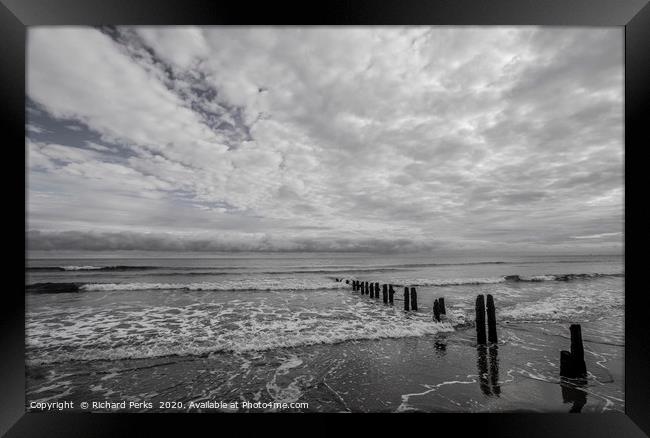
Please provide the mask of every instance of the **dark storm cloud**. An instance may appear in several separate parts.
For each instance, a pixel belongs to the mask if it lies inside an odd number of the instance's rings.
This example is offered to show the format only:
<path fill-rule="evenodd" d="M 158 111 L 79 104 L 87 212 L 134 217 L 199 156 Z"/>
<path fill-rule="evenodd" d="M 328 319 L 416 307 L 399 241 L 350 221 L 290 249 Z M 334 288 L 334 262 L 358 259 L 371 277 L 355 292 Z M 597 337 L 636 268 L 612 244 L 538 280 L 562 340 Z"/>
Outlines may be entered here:
<path fill-rule="evenodd" d="M 408 239 L 330 239 L 313 239 L 301 238 L 277 240 L 266 235 L 232 241 L 217 238 L 211 239 L 190 237 L 161 233 L 137 233 L 125 231 L 115 232 L 81 232 L 75 231 L 53 232 L 32 231 L 28 233 L 28 247 L 30 251 L 71 250 L 96 251 L 131 251 L 135 250 L 156 252 L 165 251 L 212 252 L 229 251 L 294 251 L 315 252 L 319 251 L 350 252 L 364 251 L 375 252 L 408 252 L 441 249 L 449 249 L 448 243 L 440 242 L 418 243 Z"/>

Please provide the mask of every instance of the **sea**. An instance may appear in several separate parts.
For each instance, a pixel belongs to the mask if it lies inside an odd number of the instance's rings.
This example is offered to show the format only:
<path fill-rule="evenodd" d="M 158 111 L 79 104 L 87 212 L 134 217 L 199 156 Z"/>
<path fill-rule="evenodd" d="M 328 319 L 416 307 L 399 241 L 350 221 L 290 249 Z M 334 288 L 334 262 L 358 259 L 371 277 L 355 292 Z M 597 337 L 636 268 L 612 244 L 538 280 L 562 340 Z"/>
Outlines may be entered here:
<path fill-rule="evenodd" d="M 468 256 L 392 255 L 357 253 L 241 253 L 189 257 L 180 253 L 173 257 L 29 258 L 26 263 L 26 408 L 33 411 L 48 402 L 71 401 L 78 410 L 152 412 L 411 412 L 587 412 L 624 411 L 624 261 L 621 255 Z M 570 324 L 581 324 L 588 373 L 585 379 L 566 379 L 559 376 L 560 350 L 570 350 Z M 475 300 L 480 294 L 492 294 L 496 309 L 498 343 L 488 346 L 476 345 Z M 394 304 L 352 290 L 353 280 L 394 285 Z M 404 287 L 417 289 L 418 311 L 403 310 Z M 433 302 L 444 297 L 446 312 L 438 322 L 433 317 Z"/>

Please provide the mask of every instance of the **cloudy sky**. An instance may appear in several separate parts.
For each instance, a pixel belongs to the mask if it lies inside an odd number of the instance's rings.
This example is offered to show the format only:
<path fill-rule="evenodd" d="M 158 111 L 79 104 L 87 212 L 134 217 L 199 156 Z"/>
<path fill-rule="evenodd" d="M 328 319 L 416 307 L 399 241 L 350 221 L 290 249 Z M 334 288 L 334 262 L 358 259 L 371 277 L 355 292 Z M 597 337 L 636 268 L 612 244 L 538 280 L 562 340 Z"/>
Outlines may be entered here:
<path fill-rule="evenodd" d="M 622 252 L 624 175 L 623 112 L 623 28 L 456 27 L 117 27 L 31 27 L 28 32 L 27 97 L 27 203 L 29 248 L 36 250 L 281 250 L 470 251 L 568 253 Z"/>

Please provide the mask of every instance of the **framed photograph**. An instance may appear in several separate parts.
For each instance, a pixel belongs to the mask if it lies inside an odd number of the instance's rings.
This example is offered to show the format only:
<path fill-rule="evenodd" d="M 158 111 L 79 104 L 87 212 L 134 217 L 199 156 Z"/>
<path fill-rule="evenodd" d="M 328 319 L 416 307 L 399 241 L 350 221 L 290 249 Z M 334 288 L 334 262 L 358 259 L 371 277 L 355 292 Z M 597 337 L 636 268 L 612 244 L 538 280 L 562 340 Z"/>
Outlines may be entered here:
<path fill-rule="evenodd" d="M 402 422 L 441 434 L 443 430 L 511 436 L 595 435 L 644 436 L 650 432 L 647 328 L 648 299 L 631 260 L 648 216 L 633 189 L 643 184 L 633 166 L 648 140 L 643 121 L 647 121 L 650 8 L 645 2 L 386 2 L 335 2 L 308 12 L 280 4 L 251 9 L 230 4 L 137 2 L 131 3 L 2 1 L 4 119 L 10 123 L 17 165 L 13 185 L 24 183 L 24 197 L 14 197 L 25 233 L 8 252 L 16 285 L 5 292 L 11 302 L 3 319 L 3 434 L 46 436 L 182 433 L 189 427 L 246 424 L 249 415 L 264 414 L 263 428 L 344 420 L 377 422 L 403 431 Z"/>

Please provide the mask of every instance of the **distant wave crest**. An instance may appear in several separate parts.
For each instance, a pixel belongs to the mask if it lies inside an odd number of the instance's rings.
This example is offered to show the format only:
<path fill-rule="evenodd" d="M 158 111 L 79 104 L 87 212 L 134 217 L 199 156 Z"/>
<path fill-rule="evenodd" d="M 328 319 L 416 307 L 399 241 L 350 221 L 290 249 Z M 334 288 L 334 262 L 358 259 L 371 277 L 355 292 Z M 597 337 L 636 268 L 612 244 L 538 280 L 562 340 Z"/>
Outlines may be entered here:
<path fill-rule="evenodd" d="M 529 276 L 517 275 L 508 275 L 500 277 L 488 278 L 456 279 L 426 280 L 417 280 L 407 285 L 420 286 L 445 286 L 468 285 L 494 284 L 510 282 L 533 282 L 556 281 L 567 281 L 591 279 L 605 277 L 623 277 L 624 273 L 572 273 L 570 274 L 542 275 Z"/>
<path fill-rule="evenodd" d="M 131 291 L 164 290 L 209 291 L 292 291 L 334 289 L 344 289 L 352 287 L 344 281 L 337 282 L 330 278 L 272 278 L 230 279 L 216 282 L 169 283 L 159 282 L 90 283 L 58 282 L 37 283 L 26 286 L 26 291 L 34 293 L 52 293 L 94 291 Z M 529 276 L 513 275 L 491 278 L 447 279 L 434 280 L 426 279 L 419 279 L 398 284 L 392 283 L 396 286 L 449 286 L 495 284 L 509 282 L 530 282 L 582 280 L 606 277 L 623 277 L 623 273 L 576 273 L 572 274 L 546 275 Z"/>
<path fill-rule="evenodd" d="M 75 265 L 67 265 L 65 266 L 47 266 L 39 267 L 33 266 L 25 268 L 28 271 L 56 272 L 67 271 L 125 271 L 148 270 L 159 269 L 159 267 L 153 266 L 140 266 L 126 265 L 104 266 L 82 265 L 81 266 Z"/>

